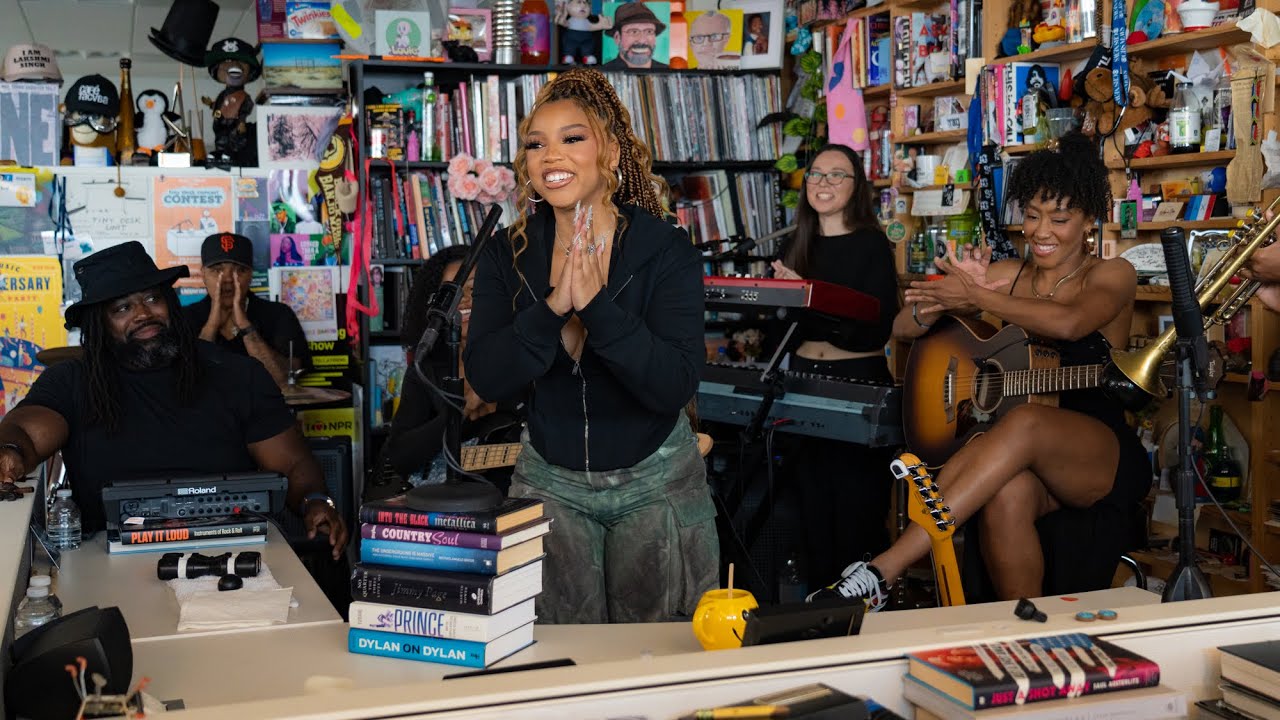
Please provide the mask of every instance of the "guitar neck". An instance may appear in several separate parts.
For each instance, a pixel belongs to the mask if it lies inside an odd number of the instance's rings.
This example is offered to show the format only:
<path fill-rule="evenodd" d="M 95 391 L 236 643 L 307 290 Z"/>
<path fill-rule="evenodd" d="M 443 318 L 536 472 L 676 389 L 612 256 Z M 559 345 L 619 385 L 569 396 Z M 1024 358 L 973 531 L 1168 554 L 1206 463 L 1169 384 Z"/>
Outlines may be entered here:
<path fill-rule="evenodd" d="M 520 443 L 499 444 L 468 446 L 461 448 L 461 464 L 464 470 L 474 472 L 514 465 L 520 453 L 522 447 Z"/>
<path fill-rule="evenodd" d="M 960 606 L 966 604 L 952 538 L 948 537 L 931 537 L 931 548 L 936 582 L 941 606 Z"/>
<path fill-rule="evenodd" d="M 1034 368 L 1023 370 L 1007 371 L 1002 373 L 1003 383 L 1003 394 L 1007 396 L 1029 395 L 1099 387 L 1101 383 L 1103 372 L 1106 366 L 1101 364 L 1049 368 Z"/>

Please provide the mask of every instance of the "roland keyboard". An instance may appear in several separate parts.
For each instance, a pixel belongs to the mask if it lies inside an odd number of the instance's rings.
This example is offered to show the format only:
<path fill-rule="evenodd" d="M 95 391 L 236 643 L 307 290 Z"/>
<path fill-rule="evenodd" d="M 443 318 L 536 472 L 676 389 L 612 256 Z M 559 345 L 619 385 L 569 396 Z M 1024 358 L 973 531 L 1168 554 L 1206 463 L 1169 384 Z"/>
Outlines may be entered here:
<path fill-rule="evenodd" d="M 849 442 L 874 447 L 899 445 L 904 443 L 901 413 L 901 391 L 897 386 L 866 382 L 858 382 L 804 373 L 783 372 L 783 394 L 774 400 L 765 428 L 779 420 L 787 420 L 777 427 L 778 431 Z M 720 364 L 705 364 L 699 388 L 697 412 L 700 419 L 743 426 L 747 425 L 758 408 L 767 388 L 760 378 L 762 369 Z"/>
<path fill-rule="evenodd" d="M 793 280 L 766 278 L 704 276 L 704 298 L 707 306 L 741 310 L 743 305 L 761 308 L 804 308 L 839 317 L 871 323 L 879 319 L 879 302 L 877 298 L 843 286 L 814 280 Z"/>

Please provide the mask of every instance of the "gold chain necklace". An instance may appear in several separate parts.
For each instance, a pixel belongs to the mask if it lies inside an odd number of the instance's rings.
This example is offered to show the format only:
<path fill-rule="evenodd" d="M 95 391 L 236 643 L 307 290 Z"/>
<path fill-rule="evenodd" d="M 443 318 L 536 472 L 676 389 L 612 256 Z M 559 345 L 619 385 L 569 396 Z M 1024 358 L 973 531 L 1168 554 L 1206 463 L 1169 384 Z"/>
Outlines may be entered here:
<path fill-rule="evenodd" d="M 1047 294 L 1042 295 L 1036 288 L 1036 279 L 1041 274 L 1037 265 L 1034 276 L 1032 279 L 1031 286 L 1033 294 L 1036 298 L 1043 299 L 1049 299 L 1053 298 L 1057 290 L 1068 280 L 1077 274 L 1087 263 L 1088 257 L 1082 257 L 1081 263 L 1067 275 L 1058 280 Z"/>

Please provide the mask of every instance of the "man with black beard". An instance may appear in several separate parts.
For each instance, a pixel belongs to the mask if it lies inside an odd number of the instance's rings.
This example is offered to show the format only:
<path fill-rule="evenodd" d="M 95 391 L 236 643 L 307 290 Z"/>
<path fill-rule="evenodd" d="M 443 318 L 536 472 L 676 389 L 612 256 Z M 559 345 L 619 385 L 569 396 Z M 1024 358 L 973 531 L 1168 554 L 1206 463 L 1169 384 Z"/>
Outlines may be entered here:
<path fill-rule="evenodd" d="M 666 25 L 660 21 L 649 7 L 641 2 L 631 2 L 619 6 L 615 12 L 613 28 L 609 31 L 618 47 L 618 56 L 603 65 L 603 69 L 612 70 L 634 68 L 667 68 L 666 63 L 654 60 L 653 56 L 658 36 L 665 31 Z"/>
<path fill-rule="evenodd" d="M 24 400 L 0 421 L 0 480 L 15 481 L 60 449 L 86 533 L 103 530 L 106 522 L 101 493 L 104 482 L 260 470 L 283 473 L 288 479 L 287 507 L 302 515 L 309 534 L 328 533 L 336 560 L 347 540 L 347 528 L 325 492 L 324 478 L 272 378 L 257 360 L 232 354 L 197 338 L 180 310 L 172 284 L 189 273 L 185 266 L 160 270 L 138 242 L 130 242 L 97 252 L 75 263 L 73 271 L 82 288 L 82 300 L 66 308 L 66 326 L 82 329 L 83 358 L 49 366 L 39 377 Z"/>

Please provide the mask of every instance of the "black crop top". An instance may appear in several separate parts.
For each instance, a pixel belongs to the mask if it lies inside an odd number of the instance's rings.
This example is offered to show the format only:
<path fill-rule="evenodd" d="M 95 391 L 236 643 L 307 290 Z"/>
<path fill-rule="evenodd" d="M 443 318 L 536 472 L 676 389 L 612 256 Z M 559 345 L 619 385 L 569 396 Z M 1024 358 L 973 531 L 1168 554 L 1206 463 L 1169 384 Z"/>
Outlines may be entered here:
<path fill-rule="evenodd" d="M 839 349 L 851 352 L 877 351 L 883 349 L 891 335 L 894 319 L 900 307 L 897 273 L 892 246 L 885 234 L 876 228 L 861 228 L 847 234 L 836 236 L 816 236 L 811 250 L 807 278 L 837 284 L 875 296 L 880 302 L 880 318 L 873 324 L 837 319 L 815 313 L 805 313 L 797 331 L 800 341 L 825 341 Z"/>

